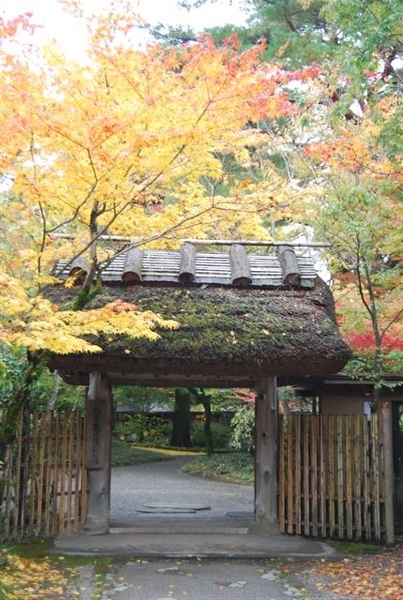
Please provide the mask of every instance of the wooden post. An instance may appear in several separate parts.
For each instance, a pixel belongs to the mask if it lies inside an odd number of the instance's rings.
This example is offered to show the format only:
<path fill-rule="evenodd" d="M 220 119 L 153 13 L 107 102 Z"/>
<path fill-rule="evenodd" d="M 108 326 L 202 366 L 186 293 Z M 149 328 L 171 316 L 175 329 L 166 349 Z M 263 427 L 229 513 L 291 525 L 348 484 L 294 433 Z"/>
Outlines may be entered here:
<path fill-rule="evenodd" d="M 276 377 L 266 377 L 260 379 L 257 387 L 256 410 L 255 487 L 255 520 L 261 524 L 271 525 L 278 522 L 278 504 L 277 493 L 278 489 L 277 478 L 277 408 Z"/>
<path fill-rule="evenodd" d="M 385 520 L 385 546 L 393 546 L 395 540 L 394 529 L 394 478 L 393 455 L 392 420 L 392 408 L 390 400 L 383 400 L 379 406 L 379 411 L 381 422 L 381 426 L 383 449 L 384 488 L 383 493 L 384 498 Z"/>
<path fill-rule="evenodd" d="M 86 452 L 87 484 L 88 489 L 86 522 L 83 529 L 90 534 L 108 533 L 109 528 L 110 493 L 111 477 L 111 450 L 112 428 L 112 396 L 110 386 L 98 371 L 90 374 L 90 382 L 86 406 L 87 414 L 87 447 Z"/>

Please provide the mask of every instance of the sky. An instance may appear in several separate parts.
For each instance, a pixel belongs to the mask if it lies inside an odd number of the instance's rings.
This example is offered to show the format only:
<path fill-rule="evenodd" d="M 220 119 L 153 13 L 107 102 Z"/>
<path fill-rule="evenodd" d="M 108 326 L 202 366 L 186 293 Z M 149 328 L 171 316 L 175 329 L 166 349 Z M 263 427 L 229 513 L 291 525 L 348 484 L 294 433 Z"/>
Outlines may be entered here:
<path fill-rule="evenodd" d="M 176 0 L 130 0 L 134 12 L 137 13 L 152 24 L 161 22 L 168 25 L 188 25 L 197 31 L 201 31 L 205 28 L 229 23 L 237 25 L 246 25 L 246 13 L 241 10 L 239 0 L 218 0 L 213 4 L 209 4 L 200 8 L 187 11 L 178 7 Z M 69 18 L 63 13 L 57 0 L 2 0 L 0 12 L 3 16 L 10 17 L 26 12 L 33 13 L 33 22 L 42 26 L 38 34 L 43 39 L 56 38 L 64 50 L 74 54 L 74 49 L 77 45 L 77 37 L 81 35 L 76 22 Z M 93 12 L 100 11 L 103 6 L 110 4 L 111 0 L 81 0 L 81 4 Z"/>

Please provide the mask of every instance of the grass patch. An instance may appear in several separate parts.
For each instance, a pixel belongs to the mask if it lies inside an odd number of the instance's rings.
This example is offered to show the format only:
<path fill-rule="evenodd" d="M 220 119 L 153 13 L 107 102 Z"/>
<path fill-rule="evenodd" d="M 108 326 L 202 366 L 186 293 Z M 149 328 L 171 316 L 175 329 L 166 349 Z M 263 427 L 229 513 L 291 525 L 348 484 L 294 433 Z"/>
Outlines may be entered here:
<path fill-rule="evenodd" d="M 149 462 L 167 460 L 180 456 L 193 456 L 200 453 L 201 450 L 177 448 L 141 446 L 126 442 L 114 437 L 112 443 L 112 466 L 123 466 L 134 465 Z"/>
<path fill-rule="evenodd" d="M 132 465 L 155 461 L 167 460 L 172 457 L 166 451 L 140 447 L 136 447 L 129 444 L 116 438 L 113 438 L 112 445 L 112 466 L 123 466 Z"/>
<path fill-rule="evenodd" d="M 326 540 L 326 543 L 336 549 L 338 553 L 345 554 L 354 555 L 377 554 L 382 553 L 384 550 L 383 546 L 373 543 L 358 542 L 353 542 L 334 540 Z"/>
<path fill-rule="evenodd" d="M 253 456 L 247 453 L 218 453 L 208 456 L 201 456 L 189 462 L 182 467 L 183 472 L 190 474 L 211 478 L 226 482 L 250 485 L 254 483 L 254 460 Z"/>

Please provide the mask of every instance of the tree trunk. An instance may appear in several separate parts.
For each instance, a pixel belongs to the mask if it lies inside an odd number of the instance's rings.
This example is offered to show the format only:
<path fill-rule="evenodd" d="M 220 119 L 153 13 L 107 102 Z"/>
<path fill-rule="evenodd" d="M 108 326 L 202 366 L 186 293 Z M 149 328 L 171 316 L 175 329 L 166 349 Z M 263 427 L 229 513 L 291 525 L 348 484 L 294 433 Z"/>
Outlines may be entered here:
<path fill-rule="evenodd" d="M 173 419 L 173 427 L 171 437 L 170 445 L 176 447 L 191 447 L 190 424 L 191 393 L 187 390 L 182 388 L 175 389 L 175 405 Z"/>
<path fill-rule="evenodd" d="M 214 448 L 213 437 L 211 427 L 212 418 L 211 403 L 211 396 L 205 396 L 203 393 L 200 397 L 205 412 L 204 433 L 206 454 L 210 455 L 214 454 Z"/>

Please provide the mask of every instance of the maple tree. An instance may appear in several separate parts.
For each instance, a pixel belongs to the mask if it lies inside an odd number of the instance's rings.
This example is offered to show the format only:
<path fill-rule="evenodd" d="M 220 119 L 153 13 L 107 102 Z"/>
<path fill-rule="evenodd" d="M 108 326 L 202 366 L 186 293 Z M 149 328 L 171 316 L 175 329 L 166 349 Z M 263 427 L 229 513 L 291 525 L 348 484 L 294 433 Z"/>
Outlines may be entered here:
<path fill-rule="evenodd" d="M 158 240 L 160 245 L 191 235 L 266 235 L 258 214 L 276 204 L 273 191 L 286 186 L 273 172 L 264 183 L 244 180 L 242 187 L 226 166 L 228 158 L 242 165 L 249 161 L 247 146 L 252 144 L 256 134 L 244 126 L 267 115 L 287 114 L 291 109 L 286 93 L 277 94 L 277 82 L 270 78 L 270 67 L 259 62 L 262 45 L 238 55 L 234 39 L 218 49 L 209 38 L 202 38 L 197 45 L 166 50 L 158 45 L 139 50 L 132 41 L 134 18 L 123 6 L 119 14 L 114 6 L 113 13 L 89 18 L 91 37 L 86 61 L 71 63 L 52 45 L 47 46 L 42 56 L 31 42 L 27 56 L 20 45 L 14 53 L 3 43 L 1 76 L 5 91 L 1 115 L 8 132 L 1 154 L 1 170 L 12 184 L 3 201 L 3 231 L 8 230 L 1 257 L 5 266 L 2 283 L 5 318 L 2 322 L 3 338 L 35 350 L 46 349 L 61 352 L 98 350 L 83 339 L 86 318 L 59 310 L 41 296 L 47 285 L 57 282 L 51 269 L 59 258 L 67 259 L 70 266 L 76 257 L 86 256 L 91 266 L 83 285 L 85 295 L 95 290 L 94 284 L 105 266 L 131 243 Z M 152 335 L 155 326 L 173 326 L 174 322 L 148 314 L 146 319 L 132 306 L 108 305 L 98 317 L 121 334 Z M 31 26 L 27 16 L 9 24 L 3 23 L 3 29 L 13 42 Z M 117 245 L 108 241 L 112 235 L 127 240 Z M 78 12 L 76 2 L 69 5 Z"/>

